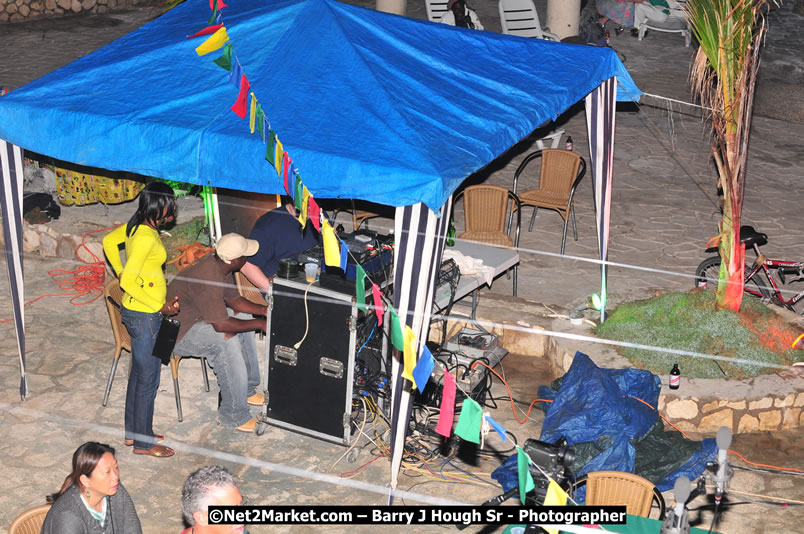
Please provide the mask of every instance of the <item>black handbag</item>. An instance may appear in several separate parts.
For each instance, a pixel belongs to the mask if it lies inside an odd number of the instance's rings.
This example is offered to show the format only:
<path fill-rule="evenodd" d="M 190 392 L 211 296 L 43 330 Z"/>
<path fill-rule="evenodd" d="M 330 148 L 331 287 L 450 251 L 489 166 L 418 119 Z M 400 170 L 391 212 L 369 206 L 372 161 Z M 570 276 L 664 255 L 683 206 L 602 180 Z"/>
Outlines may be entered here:
<path fill-rule="evenodd" d="M 180 328 L 180 321 L 174 318 L 164 317 L 161 324 L 153 349 L 153 355 L 161 360 L 163 365 L 168 365 L 177 340 L 177 336 Z"/>

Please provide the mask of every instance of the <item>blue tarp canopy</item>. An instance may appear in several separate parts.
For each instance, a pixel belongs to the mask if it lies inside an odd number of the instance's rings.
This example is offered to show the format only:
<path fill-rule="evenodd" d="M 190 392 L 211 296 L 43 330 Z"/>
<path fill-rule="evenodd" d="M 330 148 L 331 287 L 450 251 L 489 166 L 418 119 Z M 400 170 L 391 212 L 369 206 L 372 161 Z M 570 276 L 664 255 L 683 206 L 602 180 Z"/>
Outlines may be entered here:
<path fill-rule="evenodd" d="M 329 0 L 233 0 L 221 13 L 237 58 L 268 119 L 313 195 L 320 198 L 357 198 L 397 207 L 422 202 L 436 211 L 467 176 L 487 164 L 540 125 L 556 117 L 612 76 L 617 76 L 619 100 L 637 100 L 640 94 L 613 49 L 563 44 L 459 28 L 386 14 Z M 264 157 L 266 148 L 258 134 L 250 134 L 248 122 L 229 110 L 238 94 L 227 72 L 212 62 L 221 52 L 198 56 L 194 50 L 205 38 L 186 38 L 206 26 L 210 13 L 208 0 L 190 0 L 109 45 L 0 98 L 0 138 L 26 149 L 75 163 L 193 183 L 263 193 L 281 193 L 280 183 Z"/>

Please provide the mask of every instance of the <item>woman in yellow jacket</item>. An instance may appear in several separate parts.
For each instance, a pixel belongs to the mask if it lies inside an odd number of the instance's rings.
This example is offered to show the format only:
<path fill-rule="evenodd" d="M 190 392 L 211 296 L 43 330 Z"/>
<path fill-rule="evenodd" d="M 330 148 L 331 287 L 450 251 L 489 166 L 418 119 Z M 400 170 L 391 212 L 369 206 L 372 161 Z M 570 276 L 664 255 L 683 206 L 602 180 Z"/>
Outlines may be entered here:
<path fill-rule="evenodd" d="M 162 182 L 150 182 L 140 194 L 138 208 L 126 225 L 122 225 L 105 236 L 103 240 L 104 252 L 120 281 L 121 287 L 125 293 L 122 300 L 122 320 L 131 336 L 132 362 L 127 389 L 125 411 L 125 444 L 134 447 L 133 453 L 167 458 L 175 453 L 172 449 L 155 443 L 165 437 L 154 435 L 152 424 L 155 400 L 161 373 L 160 360 L 152 354 L 156 338 L 164 315 L 173 315 L 179 311 L 178 299 L 166 304 L 166 281 L 163 269 L 166 258 L 166 251 L 160 239 L 158 228 L 172 220 L 177 213 L 173 188 Z M 120 248 L 125 244 L 126 262 L 124 267 L 120 257 Z"/>

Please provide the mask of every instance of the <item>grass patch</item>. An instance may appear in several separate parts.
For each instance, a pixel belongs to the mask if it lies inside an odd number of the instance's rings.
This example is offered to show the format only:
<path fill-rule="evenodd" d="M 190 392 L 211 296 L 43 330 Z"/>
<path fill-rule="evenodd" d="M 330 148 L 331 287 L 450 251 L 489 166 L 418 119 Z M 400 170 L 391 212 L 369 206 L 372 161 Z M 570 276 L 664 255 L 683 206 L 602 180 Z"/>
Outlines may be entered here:
<path fill-rule="evenodd" d="M 168 230 L 169 235 L 163 233 L 161 236 L 162 241 L 167 253 L 167 260 L 170 261 L 176 258 L 179 254 L 179 246 L 191 244 L 197 240 L 204 245 L 209 246 L 209 237 L 208 232 L 204 231 L 205 225 L 205 218 L 202 216 L 198 216 L 188 221 L 174 226 Z M 178 272 L 175 264 L 168 264 L 166 267 L 166 274 L 170 275 L 174 275 Z"/>
<path fill-rule="evenodd" d="M 716 309 L 714 292 L 697 290 L 687 293 L 671 292 L 650 299 L 622 304 L 594 331 L 597 335 L 609 339 L 770 363 L 789 365 L 797 360 L 798 352 L 790 348 L 799 331 L 757 299 L 744 298 L 740 313 Z M 679 363 L 683 376 L 701 378 L 745 378 L 762 374 L 773 374 L 775 369 L 753 365 L 690 357 L 684 357 L 662 352 L 616 347 L 617 351 L 628 359 L 637 367 L 659 374 L 668 374 L 673 363 Z"/>

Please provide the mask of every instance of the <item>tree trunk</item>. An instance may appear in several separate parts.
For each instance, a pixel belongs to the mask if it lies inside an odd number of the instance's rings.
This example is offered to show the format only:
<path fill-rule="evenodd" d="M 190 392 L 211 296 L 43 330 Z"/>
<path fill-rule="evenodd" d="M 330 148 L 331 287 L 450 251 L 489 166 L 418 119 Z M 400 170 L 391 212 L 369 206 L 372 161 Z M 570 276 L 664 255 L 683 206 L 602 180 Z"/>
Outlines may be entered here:
<path fill-rule="evenodd" d="M 728 309 L 736 312 L 740 310 L 743 295 L 745 248 L 740 241 L 740 209 L 735 210 L 728 190 L 724 187 L 724 194 L 725 198 L 723 216 L 721 223 L 721 239 L 719 245 L 719 252 L 722 259 L 717 294 L 717 304 L 720 309 Z"/>

